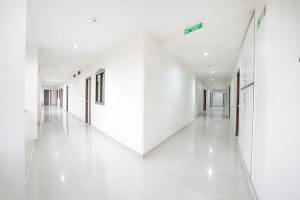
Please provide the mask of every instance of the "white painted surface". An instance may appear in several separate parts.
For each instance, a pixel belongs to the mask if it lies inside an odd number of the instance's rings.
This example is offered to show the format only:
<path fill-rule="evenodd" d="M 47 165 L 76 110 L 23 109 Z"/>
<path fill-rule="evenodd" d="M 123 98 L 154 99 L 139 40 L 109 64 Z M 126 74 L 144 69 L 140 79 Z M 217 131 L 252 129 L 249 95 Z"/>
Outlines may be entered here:
<path fill-rule="evenodd" d="M 24 118 L 25 116 L 24 111 L 25 57 L 25 37 L 26 15 L 26 1 L 22 0 L 11 0 L 7 1 L 0 1 L 0 45 L 0 88 L 2 96 L 0 102 L 0 158 L 0 186 L 0 199 L 7 200 L 24 200 L 24 195 L 25 160 L 24 143 Z"/>
<path fill-rule="evenodd" d="M 266 87 L 267 94 L 262 94 L 268 96 L 267 100 L 257 101 L 261 107 L 267 105 L 263 110 L 263 114 L 265 117 L 264 124 L 258 121 L 261 117 L 256 119 L 255 130 L 259 131 L 255 139 L 255 146 L 253 167 L 254 179 L 254 183 L 258 190 L 259 199 L 270 200 L 288 199 L 295 200 L 300 199 L 300 193 L 298 185 L 300 184 L 300 173 L 299 168 L 300 164 L 299 160 L 300 154 L 299 150 L 300 140 L 299 134 L 300 130 L 299 126 L 300 96 L 295 90 L 300 83 L 300 65 L 299 60 L 300 44 L 300 29 L 299 25 L 300 13 L 300 2 L 292 0 L 283 1 L 272 0 L 266 2 L 267 8 L 267 15 L 265 20 L 262 25 L 266 29 L 257 31 L 261 42 L 257 61 L 261 70 L 257 72 L 262 73 L 259 77 L 261 82 L 267 85 L 258 85 L 263 88 L 258 90 L 262 93 Z M 260 110 L 256 110 L 256 116 L 259 115 Z"/>
<path fill-rule="evenodd" d="M 221 92 L 213 91 L 212 96 L 213 94 L 213 101 L 212 99 L 213 106 L 219 106 L 219 107 L 223 106 L 223 99 L 224 101 L 223 96 L 223 92 Z"/>
<path fill-rule="evenodd" d="M 196 77 L 195 82 L 195 92 L 196 90 L 195 95 L 195 116 L 196 116 L 203 113 L 204 96 L 204 88 L 202 82 L 198 79 Z"/>
<path fill-rule="evenodd" d="M 242 39 L 253 9 L 254 0 L 226 0 L 202 1 L 188 0 L 182 1 L 164 0 L 164 2 L 134 0 L 127 2 L 122 0 L 106 1 L 94 1 L 87 3 L 83 1 L 70 2 L 66 0 L 30 0 L 29 5 L 30 19 L 32 19 L 32 32 L 29 38 L 43 47 L 41 51 L 41 73 L 42 81 L 55 85 L 64 84 L 63 82 L 70 73 L 76 69 L 88 65 L 98 59 L 99 52 L 105 52 L 115 46 L 118 42 L 142 31 L 147 31 L 154 35 L 169 51 L 173 55 L 188 63 L 202 80 L 209 81 L 211 70 L 206 66 L 211 65 L 215 72 L 216 82 L 223 83 L 228 81 L 238 55 Z M 184 29 L 200 22 L 204 22 L 203 28 L 188 35 L 184 35 Z M 91 21 L 94 16 L 99 20 L 95 23 Z M 208 56 L 204 57 L 203 52 L 208 52 Z M 63 70 L 59 69 L 61 65 L 65 66 Z M 79 48 L 73 49 L 74 44 Z"/>
<path fill-rule="evenodd" d="M 247 172 L 249 176 L 251 175 L 252 161 L 252 153 L 253 131 L 253 112 L 254 86 L 249 84 L 253 84 L 254 78 L 255 61 L 254 54 L 254 50 L 255 44 L 254 35 L 255 23 L 253 18 L 249 25 L 248 30 L 245 36 L 244 42 L 242 46 L 239 58 L 237 62 L 237 69 L 233 73 L 231 83 L 231 100 L 232 98 L 231 107 L 231 124 L 235 133 L 236 129 L 236 121 L 237 95 L 237 71 L 240 70 L 240 93 L 239 102 L 240 100 L 239 109 L 239 122 L 238 141 L 239 147 L 241 151 L 241 155 L 245 165 Z"/>
<path fill-rule="evenodd" d="M 124 43 L 121 43 L 116 47 L 105 54 L 99 56 L 99 61 L 95 64 L 89 67 L 82 68 L 82 74 L 75 78 L 71 78 L 68 83 L 69 89 L 69 112 L 83 120 L 85 119 L 85 78 L 92 77 L 92 108 L 91 117 L 93 126 L 102 131 L 119 142 L 133 150 L 141 154 L 143 153 L 143 86 L 144 79 L 143 54 L 142 42 L 136 36 L 135 38 L 129 39 Z M 105 68 L 105 105 L 95 104 L 95 74 L 99 68 Z"/>
<path fill-rule="evenodd" d="M 249 177 L 251 172 L 252 152 L 252 151 L 253 129 L 253 87 L 248 88 L 240 91 L 240 113 L 238 143 L 241 151 L 241 155 L 244 161 Z"/>
<path fill-rule="evenodd" d="M 253 108 L 254 102 L 253 104 L 254 94 L 254 86 L 248 84 L 253 84 L 254 80 L 255 60 L 254 56 L 255 40 L 254 29 L 255 31 L 255 23 L 253 18 L 250 23 L 248 30 L 246 34 L 239 59 L 238 67 L 240 71 L 240 107 L 239 134 L 238 139 L 242 157 L 244 161 L 249 177 L 251 173 L 252 157 L 252 152 L 253 130 Z"/>
<path fill-rule="evenodd" d="M 299 93 L 295 92 L 295 87 L 300 84 L 299 78 L 300 74 L 299 59 L 300 46 L 298 45 L 300 41 L 300 29 L 298 25 L 300 17 L 300 2 L 289 0 L 284 2 L 273 0 L 267 1 L 257 0 L 256 17 L 260 15 L 266 4 L 266 15 L 259 29 L 255 28 L 255 72 L 253 137 L 253 148 L 247 151 L 252 151 L 252 165 L 248 162 L 250 158 L 244 158 L 247 169 L 252 168 L 251 173 L 251 179 L 259 199 L 266 200 L 288 199 L 295 200 L 300 198 L 300 193 L 297 187 L 300 183 L 299 159 L 300 155 L 297 147 L 300 145 L 299 128 L 297 119 L 300 111 L 299 103 L 300 99 Z M 233 89 L 232 96 L 235 101 L 236 81 L 235 77 L 232 78 Z M 233 106 L 231 113 L 235 115 L 235 109 Z M 235 121 L 235 116 L 231 115 L 233 124 Z M 251 75 L 245 77 L 252 79 Z M 245 127 L 248 131 L 252 129 Z M 242 108 L 242 117 L 244 112 Z"/>
<path fill-rule="evenodd" d="M 252 181 L 259 199 L 265 199 L 264 195 L 265 189 L 267 168 L 266 168 L 268 132 L 268 103 L 269 99 L 268 82 L 268 75 L 269 71 L 268 58 L 270 56 L 269 43 L 268 45 L 269 37 L 269 29 L 267 25 L 269 24 L 269 14 L 267 14 L 262 24 L 259 29 L 255 28 L 255 87 L 254 112 L 253 133 L 255 134 L 253 138 L 253 143 L 252 170 L 251 179 Z M 256 18 L 262 12 L 263 8 L 267 3 L 264 1 L 260 0 L 257 6 L 256 11 Z M 269 7 L 267 11 L 268 13 Z"/>
<path fill-rule="evenodd" d="M 231 95 L 230 110 L 230 121 L 231 127 L 234 131 L 235 133 L 236 125 L 236 118 L 237 100 L 237 70 L 236 68 L 233 72 L 231 82 L 230 81 L 231 93 L 230 91 Z"/>
<path fill-rule="evenodd" d="M 53 89 L 51 93 L 51 104 L 54 106 L 59 106 L 59 101 L 57 91 L 58 93 L 58 89 Z"/>
<path fill-rule="evenodd" d="M 186 65 L 176 59 L 160 49 L 157 43 L 152 38 L 148 37 L 145 61 L 145 85 L 144 92 L 145 96 L 144 99 L 145 103 L 144 112 L 144 152 L 147 152 L 182 128 L 194 119 L 196 112 L 196 91 L 196 84 L 198 84 L 196 81 L 195 74 L 189 70 Z"/>
<path fill-rule="evenodd" d="M 25 92 L 25 111 L 26 109 L 25 116 L 26 120 L 25 127 L 25 136 L 26 158 L 26 164 L 28 164 L 30 153 L 32 147 L 33 141 L 37 139 L 38 131 L 38 119 L 39 105 L 38 98 L 39 100 L 38 69 L 38 48 L 34 46 L 26 46 L 26 56 L 25 79 L 25 86 L 24 84 Z"/>
<path fill-rule="evenodd" d="M 49 199 L 62 200 L 147 200 L 206 200 L 211 199 L 234 200 L 253 200 L 241 162 L 236 148 L 234 136 L 230 133 L 228 120 L 222 117 L 223 110 L 213 109 L 210 115 L 201 116 L 177 135 L 155 151 L 148 155 L 146 159 L 140 159 L 101 132 L 89 127 L 72 116 L 53 107 L 52 109 L 45 108 L 45 119 L 52 120 L 45 123 L 41 132 L 42 136 L 33 158 L 31 171 L 27 186 L 26 199 L 31 200 L 45 200 Z"/>

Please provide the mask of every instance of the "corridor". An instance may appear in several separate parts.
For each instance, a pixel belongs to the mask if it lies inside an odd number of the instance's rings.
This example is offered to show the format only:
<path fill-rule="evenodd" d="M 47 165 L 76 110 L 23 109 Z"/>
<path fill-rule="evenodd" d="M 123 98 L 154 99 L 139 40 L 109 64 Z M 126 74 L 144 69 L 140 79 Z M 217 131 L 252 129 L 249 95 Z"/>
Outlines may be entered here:
<path fill-rule="evenodd" d="M 45 107 L 43 112 L 43 122 L 40 128 L 40 138 L 34 152 L 31 163 L 31 167 L 26 187 L 26 195 L 28 200 L 110 200 L 119 199 L 142 200 L 220 200 L 228 199 L 233 200 L 248 200 L 253 199 L 238 151 L 234 136 L 228 118 L 223 117 L 223 108 L 213 108 L 202 116 L 198 117 L 191 123 L 153 151 L 143 160 L 135 153 L 119 144 L 104 134 L 91 127 L 59 108 L 55 107 Z"/>

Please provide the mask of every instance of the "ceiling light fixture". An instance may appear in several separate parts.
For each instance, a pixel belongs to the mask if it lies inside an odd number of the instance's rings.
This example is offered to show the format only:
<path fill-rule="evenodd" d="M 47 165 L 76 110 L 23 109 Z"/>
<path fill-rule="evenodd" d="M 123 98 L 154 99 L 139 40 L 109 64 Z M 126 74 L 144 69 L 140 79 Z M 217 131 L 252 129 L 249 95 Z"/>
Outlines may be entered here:
<path fill-rule="evenodd" d="M 91 22 L 95 22 L 93 23 L 97 22 L 97 18 L 93 17 L 91 20 L 93 21 Z"/>
<path fill-rule="evenodd" d="M 210 72 L 214 74 L 216 72 L 213 70 Z"/>
<path fill-rule="evenodd" d="M 208 56 L 208 52 L 204 52 L 204 56 Z"/>
<path fill-rule="evenodd" d="M 61 65 L 60 68 L 63 69 L 63 65 Z"/>
<path fill-rule="evenodd" d="M 77 45 L 73 45 L 73 48 L 76 49 L 77 49 Z"/>
<path fill-rule="evenodd" d="M 213 78 L 210 80 L 215 81 L 215 79 Z"/>

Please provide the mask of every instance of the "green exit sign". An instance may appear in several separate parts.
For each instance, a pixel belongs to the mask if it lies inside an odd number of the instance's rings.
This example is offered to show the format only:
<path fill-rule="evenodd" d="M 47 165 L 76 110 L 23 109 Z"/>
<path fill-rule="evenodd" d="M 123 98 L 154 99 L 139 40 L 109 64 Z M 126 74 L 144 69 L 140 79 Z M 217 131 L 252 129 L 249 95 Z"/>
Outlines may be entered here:
<path fill-rule="evenodd" d="M 266 6 L 264 6 L 263 10 L 259 16 L 258 15 L 257 24 L 257 29 L 259 29 L 263 21 L 263 20 L 266 15 Z"/>
<path fill-rule="evenodd" d="M 203 23 L 201 23 L 203 22 L 199 23 L 191 27 L 186 28 L 184 31 L 184 33 L 185 35 L 191 33 L 200 29 L 203 28 Z"/>

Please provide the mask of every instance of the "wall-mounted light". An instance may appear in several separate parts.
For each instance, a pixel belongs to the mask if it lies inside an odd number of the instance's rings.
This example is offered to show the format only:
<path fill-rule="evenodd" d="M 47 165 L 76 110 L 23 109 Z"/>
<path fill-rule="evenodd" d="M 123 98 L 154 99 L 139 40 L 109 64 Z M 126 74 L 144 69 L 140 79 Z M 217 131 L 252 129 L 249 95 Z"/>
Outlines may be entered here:
<path fill-rule="evenodd" d="M 63 173 L 60 178 L 61 182 L 63 183 L 65 180 L 65 175 Z"/>

